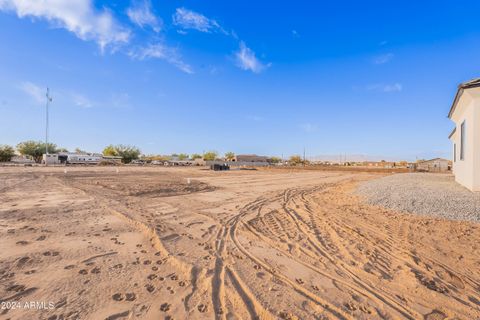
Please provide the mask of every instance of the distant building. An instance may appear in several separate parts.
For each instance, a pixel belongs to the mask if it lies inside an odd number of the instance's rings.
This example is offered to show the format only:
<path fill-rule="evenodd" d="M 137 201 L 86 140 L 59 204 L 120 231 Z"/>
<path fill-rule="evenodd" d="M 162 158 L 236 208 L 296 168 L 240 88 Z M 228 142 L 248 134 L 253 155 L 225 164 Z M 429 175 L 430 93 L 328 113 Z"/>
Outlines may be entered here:
<path fill-rule="evenodd" d="M 460 84 L 456 94 L 448 116 L 455 124 L 455 128 L 448 137 L 452 141 L 453 155 L 453 171 L 456 181 L 472 191 L 480 191 L 480 78 Z"/>
<path fill-rule="evenodd" d="M 451 170 L 451 161 L 446 159 L 440 158 L 435 158 L 433 159 L 427 160 L 416 163 L 416 167 L 417 171 L 434 172 L 446 172 Z"/>
<path fill-rule="evenodd" d="M 43 164 L 51 165 L 58 164 L 98 164 L 103 161 L 113 163 L 121 163 L 123 157 L 115 156 L 103 156 L 102 154 L 92 153 L 81 153 L 60 152 L 62 153 L 50 154 L 43 154 L 42 161 Z"/>
<path fill-rule="evenodd" d="M 268 162 L 268 157 L 264 156 L 260 156 L 253 154 L 248 154 L 244 155 L 237 155 L 234 160 L 234 161 L 239 162 Z"/>
<path fill-rule="evenodd" d="M 12 157 L 10 161 L 13 163 L 20 164 L 34 164 L 35 162 L 35 161 L 25 156 L 21 155 L 20 156 L 16 156 Z"/>
<path fill-rule="evenodd" d="M 52 165 L 56 164 L 60 164 L 61 163 L 59 159 L 59 155 L 57 154 L 43 154 L 42 159 L 42 164 Z"/>

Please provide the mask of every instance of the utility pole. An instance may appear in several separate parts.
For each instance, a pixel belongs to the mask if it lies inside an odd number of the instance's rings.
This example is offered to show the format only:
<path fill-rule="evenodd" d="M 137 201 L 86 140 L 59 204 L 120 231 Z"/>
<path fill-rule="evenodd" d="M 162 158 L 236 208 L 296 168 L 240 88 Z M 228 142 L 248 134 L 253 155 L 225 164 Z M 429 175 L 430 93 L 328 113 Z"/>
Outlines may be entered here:
<path fill-rule="evenodd" d="M 303 153 L 303 165 L 305 168 L 306 162 L 306 155 L 305 148 L 304 146 Z"/>
<path fill-rule="evenodd" d="M 45 160 L 45 164 L 47 167 L 48 163 L 48 138 L 49 120 L 49 104 L 52 100 L 52 98 L 49 93 L 49 89 L 47 86 L 46 99 L 46 121 L 45 140 L 45 154 L 46 152 Z"/>

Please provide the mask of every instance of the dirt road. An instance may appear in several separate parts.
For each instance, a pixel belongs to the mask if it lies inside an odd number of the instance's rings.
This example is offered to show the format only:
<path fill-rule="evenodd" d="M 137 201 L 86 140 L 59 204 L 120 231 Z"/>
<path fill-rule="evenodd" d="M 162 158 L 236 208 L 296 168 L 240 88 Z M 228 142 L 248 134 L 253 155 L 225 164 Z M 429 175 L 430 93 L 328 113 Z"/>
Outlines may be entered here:
<path fill-rule="evenodd" d="M 474 319 L 480 317 L 480 235 L 478 224 L 407 215 L 364 204 L 351 192 L 359 181 L 379 177 L 372 174 L 333 172 L 246 171 L 212 172 L 194 168 L 108 168 L 43 168 L 0 168 L 0 299 L 2 303 L 0 318 L 11 319 L 275 319 Z"/>

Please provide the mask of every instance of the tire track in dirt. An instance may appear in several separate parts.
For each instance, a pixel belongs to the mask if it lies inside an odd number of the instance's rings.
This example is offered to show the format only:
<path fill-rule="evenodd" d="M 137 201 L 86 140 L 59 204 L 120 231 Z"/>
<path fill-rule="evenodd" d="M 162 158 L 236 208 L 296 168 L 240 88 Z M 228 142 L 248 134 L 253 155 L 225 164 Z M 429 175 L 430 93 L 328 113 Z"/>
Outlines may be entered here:
<path fill-rule="evenodd" d="M 238 249 L 253 262 L 258 265 L 271 274 L 271 275 L 290 287 L 295 291 L 312 301 L 323 308 L 338 319 L 351 319 L 351 317 L 342 310 L 333 305 L 301 286 L 297 284 L 284 275 L 272 268 L 250 252 L 240 243 L 237 236 L 238 224 L 243 222 L 244 217 L 249 214 L 255 214 L 255 210 L 259 210 L 258 206 L 253 203 L 246 206 L 242 209 L 240 214 L 233 218 L 231 222 L 232 226 L 230 230 L 230 236 L 237 249 Z M 276 201 L 282 196 L 271 199 L 270 201 Z M 267 199 L 262 201 L 267 202 Z"/>
<path fill-rule="evenodd" d="M 421 316 L 413 310 L 406 308 L 400 303 L 396 302 L 392 297 L 380 294 L 375 288 L 360 279 L 348 269 L 336 263 L 337 258 L 331 254 L 332 246 L 327 244 L 323 241 L 314 239 L 310 235 L 312 231 L 307 220 L 297 213 L 298 206 L 294 205 L 295 208 L 290 207 L 292 200 L 296 198 L 304 199 L 306 193 L 315 193 L 325 189 L 329 185 L 322 185 L 306 189 L 288 189 L 282 192 L 280 197 L 273 198 L 271 201 L 278 201 L 280 198 L 282 202 L 281 207 L 285 211 L 296 226 L 299 233 L 303 235 L 316 251 L 316 253 L 326 258 L 343 274 L 349 275 L 349 279 L 340 278 L 323 271 L 316 267 L 291 255 L 288 255 L 291 259 L 317 273 L 341 284 L 353 291 L 372 300 L 377 301 L 380 305 L 384 304 L 388 305 L 404 317 L 408 319 L 413 319 Z M 284 280 L 296 290 L 310 298 L 324 307 L 329 306 L 328 302 L 321 299 L 312 292 L 299 285 L 284 276 L 280 278 Z M 251 257 L 254 261 L 262 266 L 267 270 L 270 270 L 267 266 L 256 258 Z M 334 316 L 342 318 L 343 309 L 338 311 Z M 237 244 L 241 251 L 245 251 L 244 254 L 249 255 L 241 245 Z M 278 271 L 274 270 L 272 274 L 277 277 L 279 277 Z M 345 313 L 344 317 L 349 318 Z M 333 253 L 337 253 L 335 249 Z"/>
<path fill-rule="evenodd" d="M 369 232 L 369 236 L 367 237 L 351 227 L 344 221 L 335 217 L 335 215 L 330 215 L 328 221 L 322 221 L 321 225 L 329 229 L 330 233 L 336 233 L 340 238 L 339 229 L 351 236 L 369 243 L 370 247 L 375 248 L 371 257 L 370 261 L 383 276 L 391 279 L 389 275 L 393 272 L 393 265 L 403 265 L 409 267 L 413 273 L 427 273 L 432 269 L 442 269 L 437 271 L 437 277 L 439 272 L 445 274 L 445 278 L 451 281 L 446 281 L 440 276 L 436 281 L 442 282 L 444 287 L 454 286 L 456 289 L 459 285 L 461 289 L 465 289 L 465 284 L 469 284 L 472 289 L 466 289 L 471 297 L 479 297 L 478 292 L 473 288 L 480 288 L 480 284 L 467 274 L 458 271 L 433 258 L 424 255 L 420 258 L 417 253 L 410 250 L 405 249 L 405 247 L 411 247 L 412 240 L 411 235 L 406 224 L 402 223 L 398 231 L 398 235 L 402 241 L 394 241 L 393 236 L 389 235 L 383 239 L 382 238 L 385 234 L 369 225 L 362 223 L 359 227 Z M 311 215 L 313 215 L 312 211 L 308 210 L 307 203 L 313 200 L 306 200 L 305 210 Z M 383 292 L 395 300 L 395 293 Z M 465 301 L 461 301 L 456 297 L 452 297 L 464 304 L 469 304 Z M 312 193 L 307 193 L 308 198 L 311 198 Z M 318 214 L 316 216 L 318 220 L 322 215 Z M 411 265 L 413 260 L 416 266 Z M 435 284 L 429 284 L 434 288 Z M 321 209 L 316 213 L 321 213 Z M 423 262 L 423 266 L 419 265 Z"/>
<path fill-rule="evenodd" d="M 394 297 L 385 294 L 381 294 L 375 287 L 364 281 L 354 273 L 343 263 L 338 263 L 339 258 L 339 248 L 335 243 L 340 244 L 340 241 L 330 240 L 321 236 L 335 232 L 330 225 L 333 221 L 322 221 L 321 226 L 331 231 L 326 233 L 319 228 L 319 223 L 315 223 L 319 216 L 318 212 L 314 214 L 313 210 L 306 210 L 309 216 L 316 237 L 316 241 L 309 236 L 309 230 L 305 230 L 298 224 L 299 229 L 309 240 L 322 256 L 327 257 L 334 266 L 343 274 L 348 275 L 350 281 L 346 281 L 338 277 L 333 277 L 329 275 L 331 279 L 339 282 L 357 293 L 362 295 L 381 304 L 385 304 L 403 316 L 408 319 L 415 319 L 422 316 L 414 310 L 406 307 L 405 305 L 396 301 Z M 299 219 L 303 224 L 308 225 L 302 217 L 298 213 L 298 206 L 294 209 L 289 207 L 289 203 L 296 197 L 300 197 L 303 203 L 308 203 L 305 198 L 306 194 L 318 193 L 322 189 L 316 188 L 308 190 L 302 190 L 293 195 L 291 194 L 285 198 L 284 209 L 291 215 L 292 219 Z M 318 271 L 314 266 L 310 266 L 310 269 Z M 322 188 L 324 189 L 335 185 L 329 185 Z M 322 272 L 322 275 L 327 275 Z"/>

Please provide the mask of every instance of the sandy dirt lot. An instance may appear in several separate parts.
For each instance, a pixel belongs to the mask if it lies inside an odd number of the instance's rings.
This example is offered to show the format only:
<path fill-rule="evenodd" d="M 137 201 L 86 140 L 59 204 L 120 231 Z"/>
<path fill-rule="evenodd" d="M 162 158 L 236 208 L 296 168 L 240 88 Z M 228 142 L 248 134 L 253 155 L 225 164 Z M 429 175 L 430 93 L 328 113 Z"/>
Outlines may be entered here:
<path fill-rule="evenodd" d="M 126 168 L 97 167 L 89 168 L 42 168 L 0 168 L 0 319 L 310 319 L 478 319 L 480 315 L 480 232 L 478 223 L 445 220 L 398 213 L 363 203 L 353 192 L 357 183 L 380 176 L 372 173 L 274 170 L 215 172 L 193 168 Z"/>

